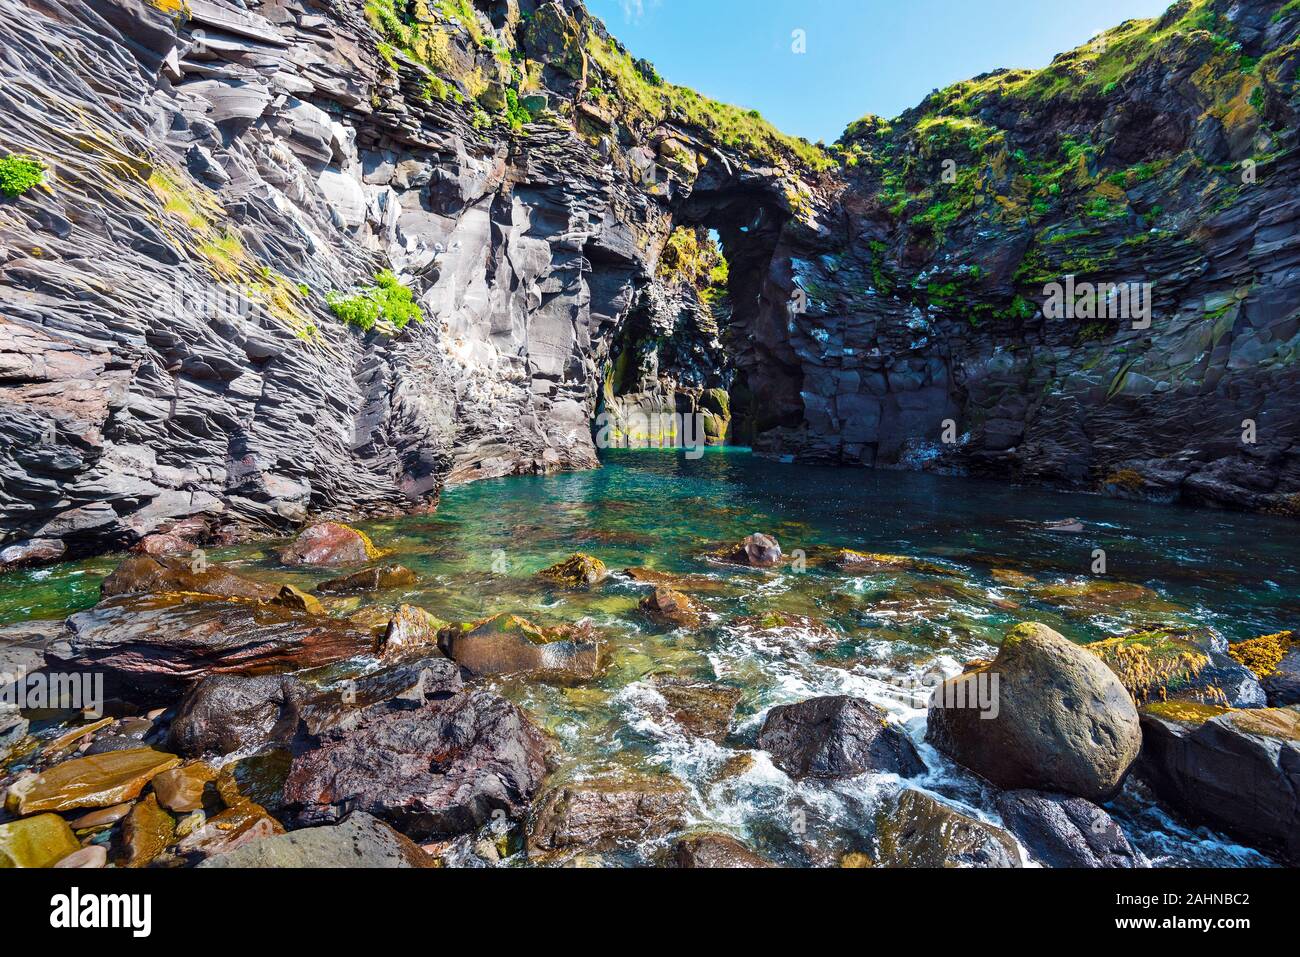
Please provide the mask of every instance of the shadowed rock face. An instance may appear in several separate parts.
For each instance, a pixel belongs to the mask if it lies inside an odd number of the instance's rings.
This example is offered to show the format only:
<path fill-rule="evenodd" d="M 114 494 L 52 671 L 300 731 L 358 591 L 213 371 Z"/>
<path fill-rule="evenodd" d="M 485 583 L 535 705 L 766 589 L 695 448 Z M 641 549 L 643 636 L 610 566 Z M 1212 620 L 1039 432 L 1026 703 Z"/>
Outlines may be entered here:
<path fill-rule="evenodd" d="M 538 121 L 511 129 L 495 58 L 438 10 L 417 5 L 450 39 L 450 60 L 483 66 L 489 87 L 479 98 L 432 95 L 424 67 L 384 55 L 360 5 L 267 4 L 256 10 L 212 0 L 169 13 L 147 0 L 50 0 L 33 8 L 12 2 L 0 94 L 8 147 L 38 156 L 49 168 L 44 187 L 7 201 L 0 289 L 0 562 L 22 564 L 128 545 L 186 516 L 281 532 L 312 518 L 430 508 L 442 484 L 597 465 L 589 423 L 598 408 L 706 412 L 767 454 L 849 464 L 925 466 L 1294 514 L 1300 492 L 1296 363 L 1299 246 L 1294 91 L 1300 14 L 1263 1 L 1196 0 L 1217 30 L 1150 25 L 1155 50 L 1111 89 L 1089 86 L 1077 52 L 1062 57 L 1041 87 L 982 77 L 979 97 L 934 96 L 886 130 L 855 123 L 840 145 L 861 159 L 842 173 L 816 173 L 787 147 L 728 147 L 710 130 L 638 113 L 576 37 L 606 35 L 577 0 L 497 10 L 495 41 L 541 65 Z M 1155 288 L 1151 328 L 1044 318 L 1043 285 L 1071 273 L 1095 281 L 1150 280 Z M 729 302 L 713 311 L 655 269 L 674 226 L 715 228 L 731 264 Z M 415 292 L 426 321 L 364 332 L 344 325 L 325 303 L 390 267 Z M 935 191 L 945 158 L 970 175 L 942 198 Z M 976 135 L 937 142 L 953 117 Z M 1262 159 L 1249 186 L 1232 177 L 1253 157 Z M 617 95 L 599 108 L 583 92 L 598 86 Z M 966 441 L 938 444 L 946 419 Z M 1242 444 L 1243 420 L 1257 423 L 1256 444 Z M 1241 71 L 1239 57 L 1262 58 L 1254 74 Z"/>

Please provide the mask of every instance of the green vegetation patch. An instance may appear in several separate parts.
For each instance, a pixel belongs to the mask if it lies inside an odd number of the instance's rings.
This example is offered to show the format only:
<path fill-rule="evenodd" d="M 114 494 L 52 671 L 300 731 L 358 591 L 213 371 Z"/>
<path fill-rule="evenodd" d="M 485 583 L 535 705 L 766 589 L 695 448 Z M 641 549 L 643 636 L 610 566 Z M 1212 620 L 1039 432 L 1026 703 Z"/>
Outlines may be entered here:
<path fill-rule="evenodd" d="M 43 182 L 46 170 L 45 164 L 35 157 L 24 154 L 13 154 L 0 159 L 0 193 L 9 198 L 17 198 Z"/>
<path fill-rule="evenodd" d="M 424 317 L 411 289 L 402 284 L 390 270 L 382 270 L 375 278 L 374 285 L 363 288 L 354 295 L 347 296 L 337 293 L 330 293 L 326 298 L 329 306 L 339 320 L 368 332 L 381 322 L 401 331 L 411 322 L 422 322 Z"/>

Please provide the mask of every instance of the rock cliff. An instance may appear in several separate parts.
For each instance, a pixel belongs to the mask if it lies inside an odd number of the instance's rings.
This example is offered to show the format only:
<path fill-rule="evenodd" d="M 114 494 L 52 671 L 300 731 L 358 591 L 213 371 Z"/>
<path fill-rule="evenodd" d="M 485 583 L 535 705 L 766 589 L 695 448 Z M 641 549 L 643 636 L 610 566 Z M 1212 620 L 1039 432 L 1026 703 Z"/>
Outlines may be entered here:
<path fill-rule="evenodd" d="M 1300 7 L 1277 0 L 1183 0 L 1158 21 L 1129 22 L 1038 72 L 999 72 L 938 92 L 892 123 L 867 117 L 827 151 L 776 132 L 758 116 L 671 85 L 617 43 L 577 0 L 0 0 L 0 153 L 40 160 L 44 182 L 0 199 L 0 538 L 6 565 L 109 549 L 198 514 L 233 529 L 286 529 L 313 515 L 378 514 L 432 507 L 443 484 L 597 465 L 591 421 L 599 411 L 704 411 L 713 441 L 749 441 L 768 454 L 868 465 L 937 468 L 1295 514 L 1300 490 L 1295 359 L 1300 304 L 1296 126 Z M 1045 285 L 1069 275 L 1081 282 L 1150 283 L 1151 324 L 1044 317 Z M 418 313 L 387 308 L 410 291 Z"/>

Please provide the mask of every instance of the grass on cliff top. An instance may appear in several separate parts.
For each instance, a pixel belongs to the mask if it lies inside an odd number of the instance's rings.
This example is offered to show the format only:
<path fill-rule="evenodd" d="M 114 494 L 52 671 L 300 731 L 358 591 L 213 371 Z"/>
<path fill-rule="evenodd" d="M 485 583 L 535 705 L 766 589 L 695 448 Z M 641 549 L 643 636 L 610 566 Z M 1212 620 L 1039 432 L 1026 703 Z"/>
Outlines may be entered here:
<path fill-rule="evenodd" d="M 586 42 L 587 53 L 614 87 L 619 99 L 654 123 L 668 119 L 694 126 L 711 134 L 721 144 L 775 164 L 788 158 L 816 172 L 833 168 L 837 163 L 824 149 L 801 138 L 781 133 L 756 110 L 747 110 L 708 98 L 687 87 L 666 83 L 653 73 L 649 79 L 616 39 L 588 26 Z"/>

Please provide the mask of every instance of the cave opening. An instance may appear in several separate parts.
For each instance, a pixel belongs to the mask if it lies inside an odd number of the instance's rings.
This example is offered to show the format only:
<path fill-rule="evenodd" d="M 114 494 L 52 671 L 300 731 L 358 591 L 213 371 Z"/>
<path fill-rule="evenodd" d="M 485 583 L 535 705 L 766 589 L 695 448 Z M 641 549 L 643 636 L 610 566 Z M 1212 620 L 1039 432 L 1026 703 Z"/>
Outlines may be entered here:
<path fill-rule="evenodd" d="M 597 410 L 597 426 L 614 423 L 608 435 L 618 447 L 677 447 L 692 437 L 671 432 L 692 417 L 706 446 L 753 446 L 763 433 L 802 421 L 802 373 L 794 355 L 786 355 L 791 302 L 790 257 L 781 240 L 791 215 L 780 199 L 763 188 L 728 186 L 695 191 L 672 205 L 671 231 L 652 280 L 643 276 L 629 308 L 611 334 Z"/>

